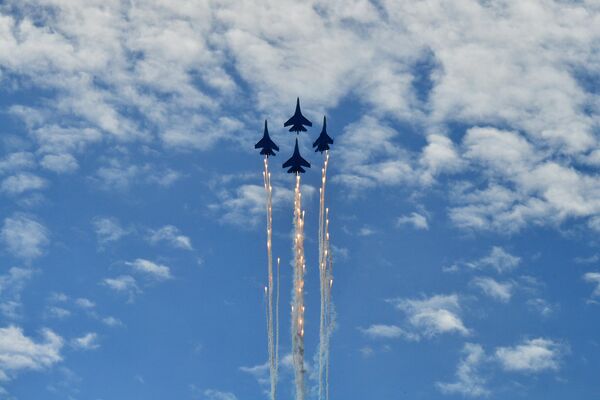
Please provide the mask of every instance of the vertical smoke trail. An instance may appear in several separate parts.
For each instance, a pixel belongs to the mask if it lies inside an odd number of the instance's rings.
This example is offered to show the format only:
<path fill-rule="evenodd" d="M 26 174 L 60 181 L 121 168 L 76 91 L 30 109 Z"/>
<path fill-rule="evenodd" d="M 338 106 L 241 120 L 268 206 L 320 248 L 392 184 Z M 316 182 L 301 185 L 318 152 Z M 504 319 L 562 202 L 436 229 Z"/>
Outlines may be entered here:
<path fill-rule="evenodd" d="M 333 283 L 333 266 L 330 248 L 329 223 L 329 209 L 325 207 L 325 197 L 327 170 L 329 159 L 328 151 L 326 151 L 322 173 L 322 186 L 320 190 L 320 208 L 319 231 L 319 262 L 321 305 L 320 331 L 319 340 L 319 373 L 318 377 L 319 385 L 319 391 L 318 396 L 319 400 L 329 399 L 329 343 L 334 324 L 333 311 L 331 300 L 331 291 Z"/>
<path fill-rule="evenodd" d="M 324 358 L 325 364 L 325 399 L 329 400 L 329 372 L 330 360 L 329 343 L 335 322 L 335 316 L 331 299 L 331 293 L 333 282 L 333 261 L 332 254 L 330 250 L 329 219 L 329 209 L 325 209 L 324 255 L 326 262 L 326 319 L 326 334 Z"/>
<path fill-rule="evenodd" d="M 267 311 L 268 350 L 271 390 L 271 400 L 275 400 L 276 396 L 277 374 L 277 368 L 275 356 L 275 350 L 273 318 L 273 281 L 272 248 L 272 188 L 270 178 L 271 178 L 268 166 L 268 157 L 265 155 L 264 164 L 264 170 L 263 175 L 266 194 L 267 228 L 267 248 L 268 270 L 268 285 L 266 289 Z"/>
<path fill-rule="evenodd" d="M 279 310 L 280 288 L 280 258 L 277 258 L 276 289 L 275 312 L 275 371 L 275 388 L 272 400 L 276 397 L 276 393 L 278 377 L 279 357 Z"/>
<path fill-rule="evenodd" d="M 328 351 L 327 316 L 328 292 L 329 283 L 327 273 L 327 251 L 325 219 L 325 200 L 326 178 L 329 154 L 326 150 L 322 173 L 322 184 L 320 190 L 319 223 L 319 230 L 318 234 L 319 246 L 319 267 L 321 303 L 320 312 L 319 352 L 318 356 L 319 364 L 319 370 L 318 377 L 319 385 L 318 400 L 324 400 L 326 359 Z"/>
<path fill-rule="evenodd" d="M 294 263 L 293 282 L 291 326 L 292 336 L 292 351 L 296 390 L 296 400 L 304 400 L 305 395 L 304 382 L 304 313 L 305 309 L 304 304 L 304 278 L 305 270 L 304 247 L 304 214 L 302 210 L 302 201 L 300 189 L 300 175 L 297 173 L 294 197 Z"/>

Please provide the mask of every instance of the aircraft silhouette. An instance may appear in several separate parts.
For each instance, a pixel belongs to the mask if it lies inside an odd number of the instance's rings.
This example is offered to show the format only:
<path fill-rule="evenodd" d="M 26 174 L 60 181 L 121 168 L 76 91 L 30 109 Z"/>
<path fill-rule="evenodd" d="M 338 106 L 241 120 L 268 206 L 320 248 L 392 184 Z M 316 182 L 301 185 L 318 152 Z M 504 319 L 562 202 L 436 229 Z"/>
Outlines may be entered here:
<path fill-rule="evenodd" d="M 299 98 L 297 98 L 297 102 L 295 112 L 293 116 L 286 122 L 285 121 L 284 128 L 291 125 L 290 132 L 294 132 L 298 133 L 307 131 L 304 125 L 311 127 L 312 123 L 302 115 L 300 107 Z"/>
<path fill-rule="evenodd" d="M 276 155 L 274 151 L 279 151 L 279 147 L 272 141 L 268 133 L 267 120 L 265 120 L 264 131 L 262 139 L 257 143 L 255 145 L 255 149 L 262 149 L 260 153 L 267 156 L 267 157 Z"/>
<path fill-rule="evenodd" d="M 316 147 L 315 152 L 322 152 L 330 149 L 330 144 L 333 144 L 333 139 L 327 134 L 326 127 L 326 118 L 324 115 L 323 123 L 323 127 L 321 132 L 319 136 L 313 144 L 314 145 L 311 146 Z"/>
<path fill-rule="evenodd" d="M 289 168 L 287 172 L 290 173 L 303 173 L 306 171 L 302 167 L 310 168 L 310 163 L 303 158 L 300 154 L 298 144 L 298 139 L 296 138 L 295 146 L 294 151 L 292 157 L 285 162 L 282 166 L 284 168 Z"/>

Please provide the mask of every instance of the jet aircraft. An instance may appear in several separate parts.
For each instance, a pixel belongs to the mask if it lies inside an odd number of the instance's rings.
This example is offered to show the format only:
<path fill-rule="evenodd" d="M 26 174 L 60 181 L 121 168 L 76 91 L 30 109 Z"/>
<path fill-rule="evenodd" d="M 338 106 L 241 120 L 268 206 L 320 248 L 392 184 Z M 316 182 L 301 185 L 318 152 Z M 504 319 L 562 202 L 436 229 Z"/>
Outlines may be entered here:
<path fill-rule="evenodd" d="M 293 116 L 286 122 L 285 121 L 284 127 L 287 127 L 291 125 L 290 132 L 296 132 L 298 135 L 300 131 L 304 132 L 307 131 L 305 125 L 310 127 L 313 124 L 309 120 L 302 115 L 300 107 L 299 98 L 297 98 L 297 102 L 295 112 Z"/>
<path fill-rule="evenodd" d="M 279 147 L 272 141 L 269 135 L 267 124 L 267 120 L 265 120 L 263 137 L 259 142 L 255 144 L 255 149 L 261 149 L 260 154 L 265 155 L 268 157 L 276 155 L 274 151 L 279 151 Z"/>
<path fill-rule="evenodd" d="M 324 115 L 323 123 L 323 127 L 321 132 L 319 136 L 313 144 L 312 146 L 316 148 L 314 152 L 319 152 L 324 153 L 322 152 L 330 149 L 330 144 L 333 144 L 333 139 L 327 134 L 326 127 L 326 118 Z"/>
<path fill-rule="evenodd" d="M 310 163 L 303 158 L 300 154 L 298 144 L 298 139 L 296 138 L 295 146 L 294 151 L 292 157 L 285 162 L 282 167 L 285 168 L 290 168 L 286 171 L 289 173 L 304 173 L 305 171 L 303 167 L 310 168 Z"/>

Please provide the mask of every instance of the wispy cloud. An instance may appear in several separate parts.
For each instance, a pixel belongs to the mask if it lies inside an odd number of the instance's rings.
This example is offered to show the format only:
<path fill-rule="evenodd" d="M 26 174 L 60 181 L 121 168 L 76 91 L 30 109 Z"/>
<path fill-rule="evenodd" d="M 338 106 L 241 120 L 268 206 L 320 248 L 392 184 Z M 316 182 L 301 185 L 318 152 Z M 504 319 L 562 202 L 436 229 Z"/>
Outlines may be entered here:
<path fill-rule="evenodd" d="M 409 323 L 423 335 L 427 337 L 431 337 L 446 333 L 457 333 L 465 336 L 471 333 L 465 326 L 460 316 L 461 308 L 459 298 L 455 293 L 450 295 L 435 295 L 428 298 L 418 299 L 394 299 L 389 301 L 398 309 L 404 312 Z"/>
<path fill-rule="evenodd" d="M 471 284 L 479 289 L 486 295 L 490 297 L 495 300 L 506 303 L 511 299 L 514 285 L 510 282 L 499 282 L 492 278 L 488 277 L 477 277 L 472 279 Z"/>
<path fill-rule="evenodd" d="M 596 297 L 600 297 L 600 273 L 596 272 L 588 272 L 583 275 L 583 278 L 586 282 L 591 283 L 595 285 L 595 287 L 593 291 L 592 296 Z"/>
<path fill-rule="evenodd" d="M 29 261 L 39 257 L 43 254 L 44 249 L 49 243 L 49 233 L 46 227 L 36 220 L 34 217 L 18 213 L 6 218 L 5 217 L 0 236 L 1 239 L 7 247 L 10 253 L 19 258 Z"/>
<path fill-rule="evenodd" d="M 98 334 L 93 332 L 89 332 L 80 337 L 77 337 L 71 340 L 71 346 L 76 349 L 81 350 L 93 350 L 99 348 L 100 346 L 98 342 Z"/>
<path fill-rule="evenodd" d="M 63 339 L 51 330 L 45 328 L 42 332 L 42 341 L 38 342 L 24 334 L 22 328 L 12 325 L 0 329 L 0 380 L 5 381 L 11 379 L 13 375 L 25 370 L 39 370 L 50 367 L 62 360 L 61 350 L 63 346 Z"/>
<path fill-rule="evenodd" d="M 133 268 L 133 270 L 141 273 L 150 278 L 154 280 L 160 281 L 169 279 L 173 278 L 172 277 L 169 266 L 164 265 L 155 263 L 149 260 L 138 258 L 131 262 L 125 262 L 125 264 Z"/>
<path fill-rule="evenodd" d="M 181 234 L 178 228 L 172 225 L 167 225 L 155 230 L 149 230 L 148 239 L 150 243 L 155 244 L 162 241 L 166 242 L 172 246 L 178 248 L 189 250 L 193 250 L 191 239 L 187 236 Z"/>
<path fill-rule="evenodd" d="M 92 221 L 97 238 L 100 245 L 102 245 L 120 240 L 123 237 L 129 234 L 132 231 L 129 229 L 125 229 L 121 224 L 117 218 L 111 217 L 95 217 Z"/>
<path fill-rule="evenodd" d="M 466 343 L 463 348 L 462 352 L 465 356 L 458 364 L 456 372 L 456 381 L 448 383 L 444 382 L 437 382 L 436 386 L 443 394 L 459 394 L 468 397 L 485 397 L 491 394 L 490 390 L 486 386 L 486 380 L 480 374 L 479 369 L 486 360 L 486 355 L 481 345 L 470 343 Z"/>
<path fill-rule="evenodd" d="M 396 220 L 398 226 L 407 225 L 412 225 L 415 229 L 424 230 L 429 230 L 428 220 L 426 216 L 422 214 L 416 212 L 412 212 L 411 214 L 398 217 L 397 222 Z"/>
<path fill-rule="evenodd" d="M 365 328 L 361 328 L 362 333 L 371 338 L 380 339 L 389 339 L 402 338 L 409 341 L 417 341 L 421 339 L 418 334 L 411 333 L 406 331 L 398 326 L 392 325 L 375 324 Z"/>
<path fill-rule="evenodd" d="M 500 363 L 504 370 L 509 371 L 535 373 L 542 372 L 548 370 L 559 370 L 561 359 L 566 350 L 564 345 L 551 339 L 541 338 L 534 338 L 536 339 L 525 340 L 521 344 L 510 347 L 501 347 L 495 350 L 495 356 Z"/>
<path fill-rule="evenodd" d="M 18 174 L 7 177 L 0 183 L 0 191 L 1 191 L 10 195 L 18 195 L 26 192 L 43 189 L 48 186 L 48 181 L 36 175 L 29 173 L 18 173 Z"/>

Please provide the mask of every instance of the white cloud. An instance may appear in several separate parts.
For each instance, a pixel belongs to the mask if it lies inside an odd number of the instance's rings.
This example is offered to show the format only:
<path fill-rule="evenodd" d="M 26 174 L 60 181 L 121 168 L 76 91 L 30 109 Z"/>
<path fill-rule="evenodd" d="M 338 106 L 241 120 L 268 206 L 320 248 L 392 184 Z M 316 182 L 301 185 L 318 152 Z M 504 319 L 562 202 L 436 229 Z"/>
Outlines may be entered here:
<path fill-rule="evenodd" d="M 130 233 L 130 231 L 123 228 L 120 223 L 116 218 L 108 217 L 97 217 L 93 219 L 92 224 L 94 225 L 94 229 L 100 244 L 104 244 L 117 241 L 126 235 Z"/>
<path fill-rule="evenodd" d="M 435 386 L 444 394 L 459 394 L 468 397 L 485 397 L 491 394 L 490 390 L 486 388 L 486 380 L 481 377 L 478 369 L 486 359 L 485 353 L 482 347 L 478 344 L 466 343 L 463 348 L 464 358 L 459 362 L 456 373 L 457 380 L 451 383 L 437 382 Z"/>
<path fill-rule="evenodd" d="M 125 262 L 125 264 L 131 267 L 136 271 L 140 272 L 153 279 L 158 280 L 164 280 L 172 278 L 169 267 L 164 265 L 158 264 L 148 260 L 138 258 L 131 262 Z"/>
<path fill-rule="evenodd" d="M 46 227 L 31 217 L 24 214 L 14 214 L 11 217 L 5 218 L 0 237 L 10 252 L 16 257 L 29 261 L 42 255 L 44 247 L 48 246 L 49 240 L 48 238 L 49 234 Z"/>
<path fill-rule="evenodd" d="M 91 309 L 95 307 L 95 303 L 90 300 L 86 298 L 78 298 L 75 300 L 75 304 L 79 307 L 85 309 Z"/>
<path fill-rule="evenodd" d="M 394 139 L 398 136 L 398 132 L 394 129 L 369 116 L 365 116 L 360 120 L 345 127 L 343 135 L 339 137 L 340 167 L 341 173 L 333 177 L 334 181 L 339 181 L 357 190 L 365 189 L 379 184 L 384 185 L 396 185 L 402 183 L 415 183 L 419 178 L 414 170 L 409 153 L 396 144 Z"/>
<path fill-rule="evenodd" d="M 413 333 L 407 332 L 398 326 L 392 325 L 375 324 L 361 330 L 364 334 L 372 338 L 392 339 L 397 338 L 402 338 L 411 341 L 417 341 L 420 339 L 419 335 Z"/>
<path fill-rule="evenodd" d="M 34 167 L 35 163 L 34 154 L 27 152 L 16 152 L 8 155 L 0 161 L 0 173 L 4 173 L 10 171 L 15 171 Z"/>
<path fill-rule="evenodd" d="M 263 186 L 254 184 L 242 184 L 236 188 L 234 192 L 221 188 L 218 194 L 219 198 L 219 202 L 209 206 L 210 209 L 217 214 L 222 222 L 243 227 L 250 227 L 256 225 L 264 216 L 266 212 L 266 194 Z M 284 205 L 293 203 L 293 192 L 291 182 L 289 189 L 273 183 L 272 201 L 274 210 L 278 209 Z M 303 198 L 309 201 L 315 193 L 315 188 L 304 183 L 301 188 Z"/>
<path fill-rule="evenodd" d="M 102 323 L 110 327 L 120 326 L 124 324 L 118 319 L 112 316 L 108 316 L 101 319 Z"/>
<path fill-rule="evenodd" d="M 114 278 L 105 278 L 102 282 L 104 285 L 113 290 L 119 292 L 124 292 L 129 294 L 130 298 L 141 290 L 138 288 L 136 280 L 132 276 L 126 275 L 122 275 Z"/>
<path fill-rule="evenodd" d="M 584 274 L 583 278 L 586 282 L 594 284 L 595 286 L 592 296 L 599 297 L 600 297 L 600 273 L 596 272 L 589 272 Z"/>
<path fill-rule="evenodd" d="M 548 154 L 547 150 L 540 149 L 517 132 L 478 127 L 469 129 L 463 141 L 465 148 L 465 156 L 472 162 L 474 167 L 484 170 L 490 183 L 483 189 L 469 185 L 464 185 L 454 192 L 454 200 L 457 204 L 450 210 L 450 216 L 458 225 L 466 228 L 491 229 L 507 232 L 517 231 L 530 222 L 555 225 L 569 218 L 583 218 L 590 217 L 589 223 L 592 228 L 594 219 L 600 212 L 600 180 L 597 176 L 579 171 L 574 166 L 576 159 L 569 163 Z"/>
<path fill-rule="evenodd" d="M 33 275 L 33 270 L 24 268 L 15 267 L 11 267 L 6 274 L 0 276 L 0 295 L 5 295 L 8 293 L 18 293 L 22 291 L 26 283 L 30 280 Z"/>
<path fill-rule="evenodd" d="M 52 306 L 47 309 L 47 312 L 48 316 L 54 318 L 59 319 L 63 319 L 67 318 L 71 316 L 71 312 L 68 310 L 64 308 L 55 306 Z"/>
<path fill-rule="evenodd" d="M 249 367 L 244 366 L 240 367 L 240 371 L 244 372 L 250 375 L 261 385 L 266 385 L 270 384 L 269 369 L 269 365 L 268 361 L 263 364 L 261 364 Z"/>
<path fill-rule="evenodd" d="M 40 165 L 46 169 L 58 173 L 68 173 L 77 170 L 79 166 L 76 159 L 72 155 L 67 153 L 61 154 L 48 154 L 44 156 L 40 162 Z"/>
<path fill-rule="evenodd" d="M 428 144 L 424 147 L 419 161 L 425 169 L 426 173 L 432 177 L 425 177 L 425 181 L 431 181 L 435 175 L 441 172 L 453 172 L 464 168 L 465 162 L 461 158 L 451 139 L 447 137 L 437 134 L 432 134 L 427 136 Z"/>
<path fill-rule="evenodd" d="M 44 179 L 36 175 L 29 173 L 18 173 L 18 174 L 5 178 L 0 185 L 0 189 L 1 191 L 10 195 L 17 195 L 25 192 L 43 189 L 48 186 L 48 182 Z"/>
<path fill-rule="evenodd" d="M 172 225 L 167 225 L 155 230 L 150 230 L 150 233 L 148 239 L 151 243 L 155 244 L 161 241 L 165 241 L 174 247 L 183 249 L 188 250 L 193 250 L 191 239 L 187 236 L 180 234 L 179 229 Z"/>
<path fill-rule="evenodd" d="M 220 391 L 211 389 L 208 389 L 204 391 L 204 395 L 207 400 L 237 400 L 237 398 L 233 393 Z"/>
<path fill-rule="evenodd" d="M 252 1 L 194 2 L 185 1 L 129 3 L 68 2 L 29 0 L 10 0 L 6 8 L 19 17 L 3 14 L 0 20 L 0 67 L 20 85 L 41 89 L 41 100 L 32 105 L 11 105 L 10 114 L 22 119 L 42 158 L 42 166 L 75 169 L 68 155 L 80 153 L 93 143 L 162 142 L 168 149 L 208 149 L 221 139 L 247 141 L 247 116 L 268 110 L 275 119 L 282 119 L 283 107 L 300 92 L 311 107 L 305 111 L 312 120 L 350 98 L 368 115 L 347 127 L 337 141 L 341 173 L 335 179 L 359 190 L 379 185 L 433 184 L 437 174 L 467 169 L 487 179 L 479 186 L 462 187 L 449 214 L 458 227 L 512 232 L 532 223 L 557 224 L 568 218 L 585 219 L 592 229 L 600 227 L 599 179 L 580 165 L 598 165 L 598 94 L 578 78 L 581 73 L 595 75 L 600 61 L 594 49 L 599 37 L 597 30 L 585 28 L 597 25 L 598 14 L 591 2 L 550 2 L 542 1 L 499 3 L 467 0 L 450 4 L 437 0 L 416 4 L 410 0 L 373 3 L 361 0 L 298 3 L 290 0 L 273 3 Z M 98 170 L 96 178 L 110 188 L 126 187 L 136 180 L 169 185 L 180 177 L 175 170 L 145 172 L 146 167 L 112 160 Z M 428 144 L 411 152 L 400 144 L 405 134 L 414 135 L 413 131 L 424 133 Z M 296 57 L 298 47 L 308 54 L 326 54 L 330 57 Z M 242 132 L 243 139 L 232 138 L 232 132 Z M 286 15 L 294 15 L 294 21 L 281 22 Z M 457 137 L 468 131 L 462 143 Z"/>
<path fill-rule="evenodd" d="M 541 298 L 535 298 L 527 300 L 527 305 L 529 309 L 538 313 L 543 317 L 548 317 L 554 313 L 555 313 L 557 306 L 549 303 L 545 300 Z"/>
<path fill-rule="evenodd" d="M 428 230 L 429 228 L 427 217 L 423 215 L 413 211 L 410 215 L 405 215 L 398 217 L 397 221 L 397 225 L 400 226 L 408 224 L 413 226 L 415 229 L 424 230 Z"/>
<path fill-rule="evenodd" d="M 100 187 L 106 190 L 126 190 L 135 184 L 153 184 L 165 187 L 170 186 L 181 178 L 181 174 L 169 168 L 162 168 L 149 164 L 140 164 L 140 165 L 129 163 L 117 158 L 111 158 L 105 164 L 98 168 L 93 179 L 98 183 Z"/>
<path fill-rule="evenodd" d="M 63 339 L 52 331 L 46 328 L 42 332 L 43 341 L 37 342 L 30 338 L 24 335 L 21 327 L 11 326 L 0 328 L 0 380 L 8 380 L 12 375 L 24 370 L 39 370 L 50 367 L 63 360 L 60 351 L 63 346 Z"/>
<path fill-rule="evenodd" d="M 465 336 L 470 334 L 459 315 L 461 310 L 459 299 L 455 293 L 451 295 L 435 295 L 429 298 L 419 299 L 397 299 L 391 300 L 395 307 L 405 312 L 409 323 L 427 337 L 431 337 L 446 333 L 458 333 Z"/>
<path fill-rule="evenodd" d="M 468 262 L 466 263 L 467 267 L 480 269 L 491 268 L 500 273 L 508 272 L 518 267 L 521 262 L 521 258 L 509 253 L 501 247 L 497 246 L 493 246 L 489 255 L 477 260 Z"/>
<path fill-rule="evenodd" d="M 471 284 L 478 288 L 486 295 L 490 297 L 495 300 L 506 303 L 510 300 L 512 296 L 513 284 L 509 282 L 499 282 L 492 278 L 488 277 L 475 277 L 471 282 Z"/>
<path fill-rule="evenodd" d="M 526 340 L 521 344 L 511 347 L 501 347 L 496 349 L 495 356 L 500 363 L 504 370 L 508 371 L 536 373 L 548 370 L 559 370 L 561 358 L 565 351 L 564 345 L 549 339 L 541 338 L 536 339 Z"/>
<path fill-rule="evenodd" d="M 91 350 L 99 348 L 100 346 L 98 343 L 98 335 L 93 332 L 89 332 L 80 337 L 75 338 L 71 340 L 71 344 L 75 349 L 82 350 Z"/>

